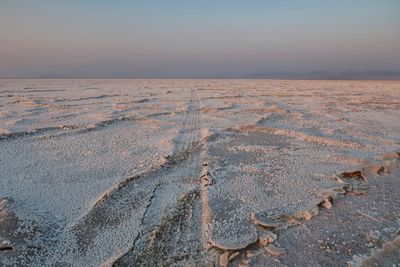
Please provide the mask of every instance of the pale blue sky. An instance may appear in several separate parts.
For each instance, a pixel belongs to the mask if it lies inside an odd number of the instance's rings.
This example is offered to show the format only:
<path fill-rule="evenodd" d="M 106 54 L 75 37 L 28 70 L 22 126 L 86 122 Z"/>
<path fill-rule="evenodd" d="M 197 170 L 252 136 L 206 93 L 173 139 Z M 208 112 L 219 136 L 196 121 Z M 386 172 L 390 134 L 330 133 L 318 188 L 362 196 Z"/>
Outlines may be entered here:
<path fill-rule="evenodd" d="M 0 0 L 0 77 L 38 77 L 48 75 L 61 75 L 85 77 L 148 77 L 171 76 L 181 77 L 194 76 L 247 74 L 265 72 L 306 72 L 315 70 L 350 71 L 400 69 L 400 0 L 337 0 L 333 1 L 301 0 L 296 1 L 238 0 L 168 1 L 88 0 L 84 1 L 72 0 Z"/>

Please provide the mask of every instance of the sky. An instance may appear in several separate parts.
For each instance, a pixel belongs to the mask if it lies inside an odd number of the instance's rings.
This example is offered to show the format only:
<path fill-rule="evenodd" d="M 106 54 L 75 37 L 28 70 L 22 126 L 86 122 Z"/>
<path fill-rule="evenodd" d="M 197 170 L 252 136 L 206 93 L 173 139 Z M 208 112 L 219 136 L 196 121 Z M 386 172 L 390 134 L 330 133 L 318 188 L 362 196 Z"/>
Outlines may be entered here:
<path fill-rule="evenodd" d="M 259 73 L 284 72 L 337 71 L 400 70 L 400 0 L 282 0 L 278 1 L 262 0 L 180 0 L 149 0 L 145 1 L 127 0 L 0 0 L 0 78 L 39 77 L 115 78 L 124 77 L 140 77 L 147 78 L 170 77 L 232 76 Z"/>

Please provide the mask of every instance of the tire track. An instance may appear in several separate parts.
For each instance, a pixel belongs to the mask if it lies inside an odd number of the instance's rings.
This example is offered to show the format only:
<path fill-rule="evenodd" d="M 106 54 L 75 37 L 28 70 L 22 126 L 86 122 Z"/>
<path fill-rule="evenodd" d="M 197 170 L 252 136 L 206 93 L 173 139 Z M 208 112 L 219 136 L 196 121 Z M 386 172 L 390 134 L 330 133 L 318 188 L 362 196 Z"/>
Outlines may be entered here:
<path fill-rule="evenodd" d="M 180 134 L 174 139 L 175 149 L 171 156 L 167 156 L 165 164 L 142 174 L 128 177 L 97 198 L 92 207 L 74 223 L 66 228 L 60 235 L 54 249 L 49 250 L 43 257 L 59 264 L 76 264 L 79 257 L 79 262 L 85 262 L 88 266 L 109 265 L 123 265 L 138 261 L 150 264 L 154 259 L 158 263 L 165 263 L 169 260 L 178 261 L 185 260 L 196 261 L 202 250 L 201 224 L 194 221 L 200 221 L 201 213 L 197 180 L 201 171 L 200 143 L 200 128 L 201 124 L 200 111 L 200 100 L 197 90 L 193 89 L 190 93 L 190 98 Z M 180 242 L 188 242 L 190 250 L 184 255 L 179 251 L 182 247 Z M 154 257 L 155 252 L 161 250 L 166 254 L 162 257 Z"/>
<path fill-rule="evenodd" d="M 127 253 L 115 262 L 113 266 L 130 266 L 134 265 L 153 266 L 163 266 L 178 262 L 184 265 L 191 265 L 204 261 L 202 256 L 204 252 L 202 236 L 200 192 L 198 182 L 202 166 L 200 154 L 202 141 L 200 137 L 201 120 L 200 111 L 200 99 L 197 90 L 192 90 L 186 117 L 179 135 L 175 140 L 176 146 L 174 154 L 168 160 L 173 165 L 170 175 L 162 176 L 160 188 L 157 193 L 152 206 L 146 216 L 140 236 L 132 250 Z M 174 195 L 169 205 L 165 203 L 165 195 L 171 194 L 172 191 Z M 173 189 L 179 186 L 181 190 Z"/>

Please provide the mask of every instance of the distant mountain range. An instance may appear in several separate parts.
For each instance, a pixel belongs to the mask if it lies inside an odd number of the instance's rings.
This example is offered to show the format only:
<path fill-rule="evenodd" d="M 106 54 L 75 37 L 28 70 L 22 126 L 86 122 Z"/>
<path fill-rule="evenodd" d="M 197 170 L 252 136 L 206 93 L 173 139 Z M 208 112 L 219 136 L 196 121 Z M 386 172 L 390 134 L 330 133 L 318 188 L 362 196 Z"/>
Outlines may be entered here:
<path fill-rule="evenodd" d="M 334 80 L 400 80 L 400 71 L 385 70 L 387 71 L 352 71 L 340 72 L 322 71 L 318 71 L 303 73 L 282 72 L 274 73 L 262 73 L 250 74 L 244 78 L 277 79 L 311 79 Z"/>
<path fill-rule="evenodd" d="M 303 73 L 287 72 L 272 72 L 248 74 L 236 74 L 196 75 L 181 74 L 155 75 L 148 74 L 148 75 L 120 73 L 121 74 L 101 75 L 86 75 L 82 74 L 78 75 L 69 74 L 51 75 L 46 75 L 23 77 L 9 77 L 0 75 L 0 79 L 4 78 L 21 79 L 270 79 L 315 80 L 400 80 L 400 71 L 388 70 L 382 71 L 349 71 L 343 72 L 321 71 L 316 71 Z"/>

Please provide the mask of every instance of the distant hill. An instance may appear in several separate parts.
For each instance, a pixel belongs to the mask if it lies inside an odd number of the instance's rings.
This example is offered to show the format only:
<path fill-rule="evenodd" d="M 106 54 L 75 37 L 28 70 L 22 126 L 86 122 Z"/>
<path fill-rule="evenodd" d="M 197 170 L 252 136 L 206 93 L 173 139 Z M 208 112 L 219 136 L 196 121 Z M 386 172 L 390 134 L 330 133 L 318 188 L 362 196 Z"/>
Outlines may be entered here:
<path fill-rule="evenodd" d="M 147 75 L 128 73 L 124 73 L 105 75 L 62 74 L 56 75 L 42 75 L 26 77 L 8 77 L 0 74 L 0 79 L 10 78 L 15 79 L 278 79 L 321 80 L 400 80 L 400 71 L 386 70 L 384 71 L 350 71 L 342 72 L 320 71 L 316 71 L 304 73 L 284 72 L 273 72 L 249 74 L 232 74 L 200 75 L 176 74 L 154 75 L 147 74 Z"/>
<path fill-rule="evenodd" d="M 247 78 L 251 78 L 282 79 L 312 79 L 335 80 L 400 80 L 400 71 L 395 71 L 387 70 L 385 71 L 364 71 L 360 72 L 354 71 L 338 72 L 322 71 L 318 71 L 303 73 L 293 73 L 289 72 L 273 73 L 261 73 L 248 75 Z"/>

